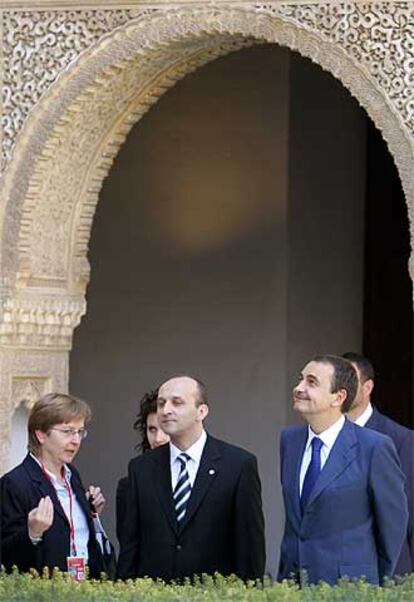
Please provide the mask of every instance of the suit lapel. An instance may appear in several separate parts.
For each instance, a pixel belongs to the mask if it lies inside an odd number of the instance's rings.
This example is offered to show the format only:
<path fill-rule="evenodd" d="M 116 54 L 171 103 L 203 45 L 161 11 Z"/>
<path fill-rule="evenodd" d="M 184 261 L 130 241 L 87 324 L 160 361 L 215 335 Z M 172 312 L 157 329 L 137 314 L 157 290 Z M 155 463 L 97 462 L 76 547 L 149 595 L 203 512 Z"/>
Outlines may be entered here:
<path fill-rule="evenodd" d="M 69 524 L 66 516 L 60 503 L 55 489 L 51 482 L 46 478 L 39 464 L 28 454 L 23 463 L 31 479 L 39 490 L 42 498 L 48 496 L 51 498 L 54 507 L 54 511 L 58 514 Z"/>
<path fill-rule="evenodd" d="M 338 436 L 330 453 L 327 461 L 318 478 L 309 498 L 308 505 L 309 507 L 313 502 L 347 467 L 356 457 L 357 449 L 357 441 L 355 433 L 355 427 L 350 421 L 346 420 L 344 425 Z"/>
<path fill-rule="evenodd" d="M 303 427 L 294 434 L 294 441 L 289 443 L 287 449 L 292 449 L 292 455 L 285 460 L 285 468 L 287 476 L 284 485 L 287 488 L 289 497 L 291 501 L 290 507 L 294 515 L 297 526 L 299 526 L 301 521 L 301 514 L 299 490 L 300 470 L 303 456 L 308 436 L 308 427 Z"/>
<path fill-rule="evenodd" d="M 178 527 L 176 517 L 172 494 L 170 459 L 170 449 L 168 444 L 161 447 L 156 458 L 153 458 L 155 471 L 155 484 L 157 492 L 161 505 L 170 525 L 174 532 L 178 532 Z"/>
<path fill-rule="evenodd" d="M 90 523 L 91 509 L 88 501 L 86 498 L 86 494 L 83 486 L 78 475 L 74 470 L 72 466 L 69 466 L 72 472 L 71 481 L 71 485 L 77 501 L 81 507 L 87 519 L 88 523 Z"/>
<path fill-rule="evenodd" d="M 185 516 L 179 528 L 183 530 L 197 511 L 201 503 L 218 474 L 219 470 L 220 454 L 214 439 L 208 435 L 199 466 L 194 484 L 188 504 Z"/>
<path fill-rule="evenodd" d="M 365 426 L 375 430 L 379 430 L 381 427 L 382 420 L 382 416 L 374 406 L 373 411 L 373 412 L 366 424 Z"/>

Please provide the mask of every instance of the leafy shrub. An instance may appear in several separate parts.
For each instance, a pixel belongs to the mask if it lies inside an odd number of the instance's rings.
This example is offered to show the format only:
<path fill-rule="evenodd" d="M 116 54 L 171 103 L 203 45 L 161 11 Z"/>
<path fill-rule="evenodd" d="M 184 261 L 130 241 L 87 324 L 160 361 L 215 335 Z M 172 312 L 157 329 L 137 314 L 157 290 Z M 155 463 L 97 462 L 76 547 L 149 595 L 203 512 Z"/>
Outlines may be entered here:
<path fill-rule="evenodd" d="M 225 578 L 219 575 L 213 578 L 206 576 L 192 584 L 188 582 L 182 585 L 167 585 L 160 581 L 156 582 L 149 579 L 140 579 L 114 583 L 106 580 L 77 583 L 66 574 L 55 572 L 51 579 L 46 572 L 42 577 L 34 573 L 20 575 L 17 571 L 10 575 L 0 572 L 0 602 L 107 602 L 111 601 L 128 602 L 279 602 L 375 602 L 414 601 L 414 575 L 395 581 L 390 581 L 382 588 L 372 586 L 361 580 L 356 582 L 343 580 L 335 587 L 322 584 L 301 589 L 293 582 L 273 583 L 269 580 L 259 585 L 252 583 L 246 584 L 234 577 Z"/>

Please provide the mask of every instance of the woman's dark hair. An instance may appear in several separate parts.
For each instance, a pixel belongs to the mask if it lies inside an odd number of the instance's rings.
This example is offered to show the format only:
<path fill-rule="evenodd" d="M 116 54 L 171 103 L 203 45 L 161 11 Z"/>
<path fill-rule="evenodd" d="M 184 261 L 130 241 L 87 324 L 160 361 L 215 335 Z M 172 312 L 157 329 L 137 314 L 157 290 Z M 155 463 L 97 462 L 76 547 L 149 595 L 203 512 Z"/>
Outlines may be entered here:
<path fill-rule="evenodd" d="M 134 429 L 138 431 L 140 437 L 140 441 L 135 447 L 136 450 L 146 454 L 151 448 L 147 436 L 147 421 L 149 414 L 156 413 L 157 411 L 158 388 L 146 393 L 139 402 L 139 408 L 140 408 L 133 426 Z"/>

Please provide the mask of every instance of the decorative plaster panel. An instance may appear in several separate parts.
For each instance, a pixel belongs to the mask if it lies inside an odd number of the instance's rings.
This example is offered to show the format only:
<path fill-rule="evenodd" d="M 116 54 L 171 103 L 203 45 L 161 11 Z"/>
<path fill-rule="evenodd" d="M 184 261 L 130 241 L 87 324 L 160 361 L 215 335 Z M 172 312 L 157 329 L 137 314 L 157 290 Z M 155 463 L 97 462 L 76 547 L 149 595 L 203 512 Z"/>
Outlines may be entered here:
<path fill-rule="evenodd" d="M 3 168 L 10 159 L 15 140 L 32 108 L 37 104 L 44 93 L 63 71 L 69 67 L 85 49 L 90 47 L 105 35 L 130 20 L 151 13 L 149 9 L 133 9 L 103 10 L 32 11 L 16 11 L 4 12 L 2 25 L 3 33 L 3 111 L 2 120 L 3 138 L 1 155 Z"/>
<path fill-rule="evenodd" d="M 38 392 L 41 395 L 53 391 L 66 392 L 68 380 L 68 351 L 38 350 L 2 348 L 0 355 L 0 476 L 9 466 L 10 437 L 12 416 L 16 408 L 22 401 L 29 406 L 36 400 Z"/>
<path fill-rule="evenodd" d="M 41 123 L 26 156 L 22 155 L 20 177 L 10 189 L 9 204 L 13 209 L 9 225 L 3 233 L 3 251 L 10 249 L 9 258 L 13 258 L 13 247 L 18 253 L 18 262 L 8 268 L 2 260 L 4 278 L 11 279 L 16 272 L 18 286 L 39 286 L 52 285 L 82 292 L 88 279 L 89 268 L 86 256 L 88 240 L 99 189 L 117 151 L 130 127 L 167 88 L 199 65 L 241 46 L 240 39 L 275 42 L 298 50 L 337 76 L 362 104 L 382 131 L 396 160 L 408 199 L 413 198 L 411 163 L 409 100 L 411 91 L 405 79 L 404 93 L 395 96 L 403 115 L 395 110 L 373 76 L 381 71 L 378 67 L 381 63 L 370 58 L 370 41 L 375 40 L 388 22 L 386 18 L 387 5 L 375 4 L 370 13 L 366 5 L 303 5 L 279 3 L 269 3 L 230 10 L 190 8 L 148 13 L 132 20 L 132 14 L 122 12 L 123 18 L 130 17 L 131 21 L 110 33 L 102 34 L 102 18 L 96 32 L 103 35 L 101 43 L 95 44 L 61 74 L 29 120 L 34 127 Z M 385 54 L 398 46 L 396 42 L 405 32 L 410 11 L 408 3 L 400 5 L 399 21 L 392 6 L 393 23 L 401 22 L 405 28 L 399 30 L 385 49 Z M 54 73 L 58 73 L 64 35 L 56 47 L 58 63 Z M 23 194 L 25 178 L 31 179 L 28 190 Z M 49 28 L 57 20 L 54 12 L 53 19 L 47 22 Z M 85 36 L 85 28 L 80 27 L 79 36 Z M 49 57 L 53 65 L 54 49 Z M 24 148 L 24 136 L 18 149 Z M 348 52 L 342 48 L 346 39 Z M 71 21 L 70 36 L 74 35 Z"/>
<path fill-rule="evenodd" d="M 0 335 L 0 346 L 23 348 L 53 348 L 70 350 L 71 346 L 73 330 L 79 323 L 86 310 L 86 303 L 83 297 L 79 299 L 64 297 L 46 297 L 39 295 L 27 298 L 15 297 L 4 299 L 1 308 Z"/>
<path fill-rule="evenodd" d="M 38 399 L 47 393 L 51 393 L 51 379 L 47 377 L 31 376 L 27 377 L 23 376 L 12 377 L 12 402 L 15 409 L 23 403 L 26 409 L 30 410 Z"/>
<path fill-rule="evenodd" d="M 3 170 L 11 157 L 16 138 L 31 110 L 58 76 L 74 63 L 82 53 L 108 34 L 130 21 L 149 17 L 157 12 L 167 14 L 171 5 L 162 10 L 157 2 L 152 8 L 69 10 L 25 11 L 3 11 L 3 70 L 2 163 Z M 412 132 L 414 131 L 414 109 L 413 90 L 414 68 L 414 4 L 410 2 L 387 2 L 347 3 L 327 2 L 315 3 L 277 2 L 262 3 L 222 3 L 230 10 L 241 6 L 245 10 L 274 15 L 320 35 L 327 41 L 344 49 L 348 55 L 372 76 Z M 200 9 L 198 3 L 180 7 L 182 14 Z"/>

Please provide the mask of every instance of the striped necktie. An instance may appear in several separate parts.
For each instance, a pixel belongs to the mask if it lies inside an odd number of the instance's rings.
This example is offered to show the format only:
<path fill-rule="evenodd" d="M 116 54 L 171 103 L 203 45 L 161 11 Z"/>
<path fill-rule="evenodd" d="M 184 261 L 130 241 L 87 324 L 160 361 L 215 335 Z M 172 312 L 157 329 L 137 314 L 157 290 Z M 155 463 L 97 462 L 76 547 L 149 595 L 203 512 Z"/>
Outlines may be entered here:
<path fill-rule="evenodd" d="M 178 480 L 174 490 L 173 495 L 175 510 L 178 523 L 182 521 L 185 515 L 189 498 L 191 494 L 191 485 L 187 468 L 187 463 L 190 458 L 187 454 L 181 453 L 177 458 L 181 465 Z"/>

